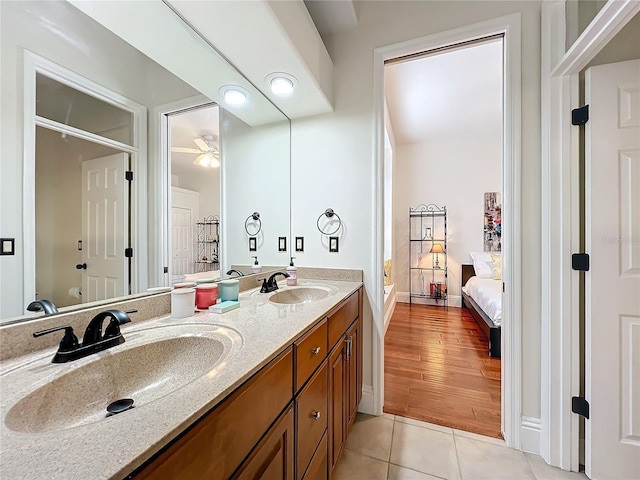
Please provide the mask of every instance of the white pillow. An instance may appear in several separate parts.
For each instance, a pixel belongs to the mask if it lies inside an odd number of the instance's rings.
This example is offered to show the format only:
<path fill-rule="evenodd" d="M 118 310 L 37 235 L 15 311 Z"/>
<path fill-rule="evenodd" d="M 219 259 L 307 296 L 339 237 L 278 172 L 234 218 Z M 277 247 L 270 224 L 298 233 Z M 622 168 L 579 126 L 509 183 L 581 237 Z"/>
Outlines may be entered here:
<path fill-rule="evenodd" d="M 493 262 L 490 254 L 486 253 L 470 252 L 470 254 L 476 275 L 479 278 L 489 278 L 493 279 L 494 277 Z"/>

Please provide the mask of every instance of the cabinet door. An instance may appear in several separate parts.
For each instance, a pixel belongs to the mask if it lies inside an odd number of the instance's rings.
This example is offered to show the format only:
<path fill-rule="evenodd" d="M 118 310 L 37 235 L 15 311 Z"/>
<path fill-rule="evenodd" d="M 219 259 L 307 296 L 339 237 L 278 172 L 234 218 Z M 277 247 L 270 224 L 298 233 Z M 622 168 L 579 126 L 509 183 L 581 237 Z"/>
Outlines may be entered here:
<path fill-rule="evenodd" d="M 293 407 L 291 406 L 280 418 L 278 422 L 269 430 L 263 439 L 255 448 L 251 454 L 244 462 L 232 478 L 236 480 L 255 480 L 259 479 L 270 480 L 293 480 L 294 462 L 294 420 Z"/>
<path fill-rule="evenodd" d="M 344 341 L 338 343 L 331 353 L 329 360 L 329 419 L 328 429 L 329 471 L 332 472 L 338 461 L 345 438 L 344 408 L 345 404 L 344 400 L 345 392 L 345 363 L 344 359 L 345 349 Z"/>
<path fill-rule="evenodd" d="M 345 382 L 346 388 L 345 397 L 346 433 L 348 433 L 349 428 L 355 419 L 357 412 L 359 397 L 358 387 L 360 362 L 359 361 L 359 355 L 361 339 L 360 334 L 359 322 L 356 321 L 349 329 L 345 336 L 345 348 L 346 352 L 345 359 L 345 367 L 346 377 Z"/>

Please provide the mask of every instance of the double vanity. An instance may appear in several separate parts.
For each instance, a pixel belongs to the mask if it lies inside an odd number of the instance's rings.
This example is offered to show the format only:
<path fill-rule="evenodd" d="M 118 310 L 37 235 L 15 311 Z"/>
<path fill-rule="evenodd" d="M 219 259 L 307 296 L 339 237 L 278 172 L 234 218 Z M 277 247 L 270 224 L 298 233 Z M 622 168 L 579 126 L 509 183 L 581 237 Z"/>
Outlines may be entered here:
<path fill-rule="evenodd" d="M 220 315 L 201 311 L 186 319 L 173 319 L 168 312 L 141 322 L 132 314 L 132 322 L 120 328 L 126 342 L 86 357 L 63 364 L 50 363 L 57 349 L 40 350 L 5 360 L 0 365 L 0 412 L 2 416 L 0 470 L 3 479 L 209 478 L 216 479 L 239 478 L 330 479 L 342 451 L 350 426 L 355 418 L 362 388 L 362 281 L 308 280 L 300 280 L 298 285 L 263 295 L 254 289 L 240 293 L 240 308 Z M 133 399 L 132 407 L 114 415 L 105 409 L 115 401 Z"/>

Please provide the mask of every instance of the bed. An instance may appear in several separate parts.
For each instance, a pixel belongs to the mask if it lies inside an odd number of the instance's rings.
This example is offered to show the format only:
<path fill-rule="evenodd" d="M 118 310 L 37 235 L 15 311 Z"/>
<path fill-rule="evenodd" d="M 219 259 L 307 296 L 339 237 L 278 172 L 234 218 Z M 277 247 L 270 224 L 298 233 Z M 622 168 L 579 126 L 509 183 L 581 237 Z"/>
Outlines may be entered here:
<path fill-rule="evenodd" d="M 462 300 L 462 307 L 467 309 L 485 334 L 489 341 L 489 356 L 501 358 L 501 322 L 502 318 L 501 305 L 502 282 L 498 280 L 482 279 L 477 279 L 473 265 L 469 264 L 462 264 L 461 288 Z M 480 305 L 484 305 L 484 309 Z"/>

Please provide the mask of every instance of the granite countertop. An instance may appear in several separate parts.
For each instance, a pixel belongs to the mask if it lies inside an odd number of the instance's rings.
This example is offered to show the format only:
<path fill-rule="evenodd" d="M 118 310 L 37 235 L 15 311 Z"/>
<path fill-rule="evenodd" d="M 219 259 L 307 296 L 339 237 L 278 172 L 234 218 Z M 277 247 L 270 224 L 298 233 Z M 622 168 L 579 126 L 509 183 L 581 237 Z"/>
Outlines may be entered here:
<path fill-rule="evenodd" d="M 186 428 L 222 400 L 340 302 L 358 289 L 363 283 L 354 281 L 299 280 L 298 287 L 313 284 L 330 289 L 332 293 L 326 298 L 303 304 L 274 304 L 267 299 L 276 292 L 264 295 L 252 290 L 240 294 L 240 308 L 221 314 L 200 312 L 189 318 L 175 319 L 167 315 L 121 328 L 126 343 L 73 362 L 53 365 L 50 361 L 57 348 L 43 350 L 0 363 L 0 410 L 3 420 L 0 432 L 0 473 L 3 479 L 117 479 L 126 477 Z M 51 382 L 76 369 L 82 369 L 90 375 L 95 360 L 140 347 L 147 348 L 160 370 L 193 359 L 198 368 L 207 370 L 203 375 L 190 362 L 188 369 L 195 378 L 185 385 L 155 400 L 109 418 L 104 418 L 104 406 L 78 405 L 60 399 L 49 390 Z M 193 354 L 164 340 L 186 331 L 190 337 L 209 337 L 218 339 L 217 345 L 227 353 L 226 357 L 209 365 L 207 354 L 194 339 Z M 32 412 L 37 411 L 39 419 L 60 410 L 83 418 L 79 425 L 71 426 L 67 423 L 40 432 L 41 426 L 34 424 Z M 146 374 L 135 364 L 123 362 L 113 376 Z M 99 415 L 89 416 L 82 411 L 99 408 Z M 38 390 L 31 403 L 19 401 Z M 149 348 L 148 343 L 162 341 L 162 348 Z M 281 286 L 279 292 L 296 287 Z M 156 385 L 163 382 L 155 379 Z"/>

